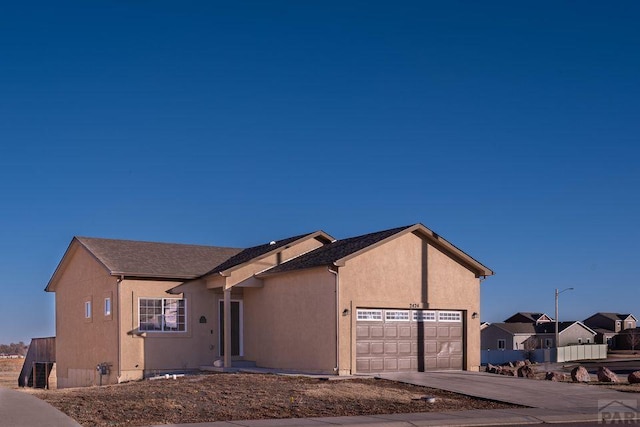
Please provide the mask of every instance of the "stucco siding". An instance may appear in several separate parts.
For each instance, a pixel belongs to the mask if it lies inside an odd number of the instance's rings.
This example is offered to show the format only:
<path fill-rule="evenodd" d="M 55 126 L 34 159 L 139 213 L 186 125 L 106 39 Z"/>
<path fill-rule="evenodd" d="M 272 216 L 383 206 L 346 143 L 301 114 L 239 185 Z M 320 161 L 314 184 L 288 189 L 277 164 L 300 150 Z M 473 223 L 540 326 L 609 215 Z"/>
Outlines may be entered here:
<path fill-rule="evenodd" d="M 263 288 L 244 288 L 244 339 L 245 359 L 254 361 L 261 367 L 301 370 L 311 372 L 334 373 L 336 350 L 335 307 L 335 278 L 325 267 L 292 272 L 265 278 Z"/>
<path fill-rule="evenodd" d="M 203 365 L 211 365 L 215 359 L 215 345 L 217 322 L 213 315 L 215 300 L 214 293 L 206 289 L 199 281 L 183 286 L 183 295 L 170 295 L 165 292 L 175 286 L 177 282 L 159 281 L 125 280 L 121 284 L 120 298 L 123 307 L 129 307 L 128 312 L 123 312 L 121 326 L 122 354 L 122 374 L 124 379 L 135 379 L 168 371 L 196 370 Z M 186 299 L 186 332 L 139 332 L 139 298 L 180 298 Z M 204 316 L 205 323 L 200 323 L 200 316 Z"/>
<path fill-rule="evenodd" d="M 284 247 L 279 253 L 275 253 L 240 267 L 233 271 L 230 276 L 226 280 L 226 286 L 233 286 L 260 272 L 264 271 L 285 261 L 322 246 L 322 243 L 315 239 L 309 239 L 288 247 Z"/>
<path fill-rule="evenodd" d="M 463 311 L 465 330 L 464 337 L 465 357 L 464 368 L 468 370 L 478 370 L 480 363 L 480 328 L 479 315 L 474 320 L 471 316 L 474 312 L 479 313 L 479 281 L 473 273 L 448 256 L 432 246 L 427 241 L 415 234 L 407 233 L 348 260 L 344 266 L 340 268 L 340 311 L 349 310 L 349 316 L 340 317 L 340 373 L 352 372 L 355 365 L 355 338 L 353 332 L 355 328 L 355 309 L 359 307 L 420 308 Z"/>
<path fill-rule="evenodd" d="M 111 367 L 110 374 L 102 378 L 104 384 L 117 382 L 118 359 L 117 354 L 117 322 L 114 318 L 120 306 L 114 303 L 115 285 L 116 281 L 84 248 L 77 246 L 70 255 L 70 261 L 65 265 L 55 293 L 56 307 L 56 356 L 57 388 L 96 385 L 100 380 L 95 367 L 100 363 L 108 363 Z M 107 295 L 112 297 L 112 315 L 104 316 L 104 299 Z M 91 318 L 85 318 L 85 305 L 87 301 L 91 301 Z"/>
<path fill-rule="evenodd" d="M 445 309 L 447 308 L 465 311 L 465 370 L 478 370 L 480 365 L 480 279 L 476 277 L 474 273 L 434 246 L 429 245 L 427 258 L 428 262 L 427 299 L 429 308 Z M 478 314 L 474 320 L 473 312 Z"/>

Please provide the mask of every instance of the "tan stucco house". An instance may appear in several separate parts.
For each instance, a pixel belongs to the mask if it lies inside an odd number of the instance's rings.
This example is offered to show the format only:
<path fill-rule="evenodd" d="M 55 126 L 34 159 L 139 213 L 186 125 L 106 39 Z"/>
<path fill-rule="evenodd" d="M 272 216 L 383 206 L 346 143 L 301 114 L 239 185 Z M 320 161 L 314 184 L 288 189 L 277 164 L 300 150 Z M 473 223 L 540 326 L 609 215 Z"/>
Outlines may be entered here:
<path fill-rule="evenodd" d="M 424 226 L 417 224 L 339 240 L 321 231 L 288 238 L 245 249 L 74 237 L 45 289 L 56 296 L 56 326 L 57 382 L 59 388 L 123 382 L 165 372 L 197 370 L 204 366 L 221 365 L 228 368 L 241 363 L 253 363 L 261 367 L 341 375 L 410 370 L 477 370 L 480 364 L 480 281 L 494 272 Z M 98 372 L 97 365 L 109 367 Z"/>

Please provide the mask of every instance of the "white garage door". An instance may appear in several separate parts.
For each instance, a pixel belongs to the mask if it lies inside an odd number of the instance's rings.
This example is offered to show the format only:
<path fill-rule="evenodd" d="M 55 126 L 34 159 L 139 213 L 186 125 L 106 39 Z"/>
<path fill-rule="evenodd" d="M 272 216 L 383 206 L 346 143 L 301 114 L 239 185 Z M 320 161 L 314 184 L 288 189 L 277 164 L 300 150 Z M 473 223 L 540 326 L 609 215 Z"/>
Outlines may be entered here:
<path fill-rule="evenodd" d="M 393 372 L 400 371 L 453 370 L 462 370 L 463 362 L 463 332 L 462 311 L 428 310 L 407 310 L 372 308 L 357 309 L 356 372 L 361 373 Z"/>

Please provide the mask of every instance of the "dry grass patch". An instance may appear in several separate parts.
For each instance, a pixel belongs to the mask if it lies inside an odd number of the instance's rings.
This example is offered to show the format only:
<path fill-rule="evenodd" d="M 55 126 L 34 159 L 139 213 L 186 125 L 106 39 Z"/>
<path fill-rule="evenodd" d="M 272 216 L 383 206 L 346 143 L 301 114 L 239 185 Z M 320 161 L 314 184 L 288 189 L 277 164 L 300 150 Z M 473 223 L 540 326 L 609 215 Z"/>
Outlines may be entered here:
<path fill-rule="evenodd" d="M 58 408 L 82 424 L 88 426 L 137 426 L 170 423 L 189 423 L 238 420 L 367 415 L 377 414 L 507 408 L 513 405 L 473 398 L 439 390 L 374 379 L 323 380 L 305 377 L 239 373 L 235 374 L 207 374 L 183 377 L 173 380 L 141 381 L 109 386 L 55 390 L 34 390 L 34 394 Z M 431 404 L 421 400 L 422 396 L 432 396 L 437 398 L 436 402 Z"/>

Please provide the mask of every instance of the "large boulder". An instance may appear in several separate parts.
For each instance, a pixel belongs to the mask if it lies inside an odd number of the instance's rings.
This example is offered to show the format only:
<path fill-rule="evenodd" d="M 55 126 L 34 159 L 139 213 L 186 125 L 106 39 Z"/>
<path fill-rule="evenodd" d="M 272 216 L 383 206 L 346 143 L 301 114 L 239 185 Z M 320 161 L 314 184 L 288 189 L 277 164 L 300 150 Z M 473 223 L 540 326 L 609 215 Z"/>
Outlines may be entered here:
<path fill-rule="evenodd" d="M 571 377 L 574 382 L 590 382 L 591 378 L 590 379 L 590 375 L 586 369 L 582 366 L 578 366 L 571 370 Z"/>
<path fill-rule="evenodd" d="M 488 364 L 486 370 L 486 372 L 491 373 L 495 373 L 493 374 L 499 373 L 497 372 L 501 369 L 499 366 L 495 366 L 491 364 Z"/>
<path fill-rule="evenodd" d="M 524 365 L 520 367 L 519 367 L 517 371 L 517 376 L 520 377 L 532 379 L 536 379 L 535 370 L 529 365 Z"/>
<path fill-rule="evenodd" d="M 560 381 L 564 381 L 565 377 L 565 374 L 556 372 L 547 372 L 545 376 L 545 380 L 560 382 Z"/>
<path fill-rule="evenodd" d="M 628 377 L 628 382 L 631 384 L 636 384 L 640 383 L 640 371 L 635 371 L 631 373 L 630 373 Z"/>
<path fill-rule="evenodd" d="M 598 368 L 597 375 L 598 381 L 602 382 L 619 383 L 619 380 L 616 374 L 607 368 L 607 367 L 602 366 Z"/>
<path fill-rule="evenodd" d="M 515 373 L 513 368 L 507 367 L 502 367 L 502 368 L 498 373 L 502 375 L 509 376 L 515 376 Z"/>

